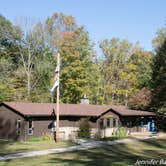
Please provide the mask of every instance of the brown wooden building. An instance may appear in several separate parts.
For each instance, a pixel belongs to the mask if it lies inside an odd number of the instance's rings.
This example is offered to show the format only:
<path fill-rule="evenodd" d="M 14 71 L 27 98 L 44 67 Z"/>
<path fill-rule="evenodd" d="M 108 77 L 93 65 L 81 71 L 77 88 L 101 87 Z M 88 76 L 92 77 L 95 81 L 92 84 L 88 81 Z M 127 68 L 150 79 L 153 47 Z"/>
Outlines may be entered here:
<path fill-rule="evenodd" d="M 124 106 L 120 106 L 102 105 L 104 106 L 85 104 L 60 104 L 60 138 L 64 140 L 73 139 L 77 137 L 77 133 L 79 129 L 80 120 L 83 118 L 88 118 L 91 126 L 91 133 L 92 137 L 99 134 L 103 137 L 105 137 L 113 135 L 119 126 L 123 126 L 127 128 L 131 132 L 142 132 L 147 130 L 146 126 L 147 122 L 155 118 L 156 115 L 152 112 L 136 110 L 131 110 Z M 28 140 L 31 137 L 39 137 L 45 135 L 52 135 L 52 129 L 53 115 L 52 117 L 53 108 L 56 108 L 55 104 L 49 103 L 30 103 L 8 102 L 0 103 L 0 139 Z M 140 126 L 140 122 L 143 122 L 144 126 Z"/>

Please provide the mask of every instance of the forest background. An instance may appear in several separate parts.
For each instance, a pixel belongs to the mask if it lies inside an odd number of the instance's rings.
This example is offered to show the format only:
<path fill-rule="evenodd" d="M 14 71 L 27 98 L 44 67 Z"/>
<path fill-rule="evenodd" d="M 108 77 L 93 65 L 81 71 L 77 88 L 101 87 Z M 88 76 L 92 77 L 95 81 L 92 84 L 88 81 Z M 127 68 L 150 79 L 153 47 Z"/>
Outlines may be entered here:
<path fill-rule="evenodd" d="M 61 56 L 60 85 L 60 98 L 62 103 L 80 103 L 80 99 L 86 95 L 89 99 L 91 104 L 126 105 L 135 109 L 149 109 L 153 111 L 162 112 L 166 113 L 166 27 L 159 28 L 155 36 L 152 41 L 153 51 L 147 51 L 141 47 L 138 43 L 132 43 L 125 39 L 116 38 L 106 39 L 98 42 L 101 53 L 95 52 L 93 41 L 90 39 L 89 34 L 82 25 L 78 25 L 74 17 L 63 13 L 55 13 L 50 17 L 48 17 L 45 21 L 32 24 L 32 20 L 25 18 L 20 21 L 19 24 L 15 25 L 1 15 L 0 18 L 0 101 L 52 102 L 52 98 L 49 91 L 54 81 L 54 72 L 56 65 L 56 56 L 58 51 Z"/>

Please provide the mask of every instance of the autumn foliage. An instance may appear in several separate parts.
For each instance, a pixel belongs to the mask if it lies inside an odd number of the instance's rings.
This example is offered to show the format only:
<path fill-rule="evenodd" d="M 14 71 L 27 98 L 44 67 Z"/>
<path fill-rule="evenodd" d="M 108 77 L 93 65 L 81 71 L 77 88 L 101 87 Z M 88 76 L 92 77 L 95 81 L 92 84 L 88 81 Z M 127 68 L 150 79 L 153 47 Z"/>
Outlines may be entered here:
<path fill-rule="evenodd" d="M 134 109 L 143 109 L 143 110 L 148 108 L 150 103 L 151 103 L 152 94 L 150 90 L 146 88 L 144 88 L 142 89 L 132 97 L 130 98 L 129 102 L 129 106 Z"/>

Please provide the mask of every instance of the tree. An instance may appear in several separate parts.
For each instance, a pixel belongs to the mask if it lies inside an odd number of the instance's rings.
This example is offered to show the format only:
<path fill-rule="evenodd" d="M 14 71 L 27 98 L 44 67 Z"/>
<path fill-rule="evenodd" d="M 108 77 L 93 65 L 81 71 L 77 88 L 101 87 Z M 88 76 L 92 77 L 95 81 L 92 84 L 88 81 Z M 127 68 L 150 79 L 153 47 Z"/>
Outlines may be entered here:
<path fill-rule="evenodd" d="M 150 79 L 151 71 L 150 65 L 151 65 L 152 54 L 149 52 L 145 51 L 138 45 L 134 45 L 129 42 L 126 40 L 122 40 L 115 38 L 114 38 L 110 40 L 105 40 L 101 42 L 100 46 L 102 50 L 104 55 L 103 66 L 102 72 L 104 76 L 103 81 L 103 100 L 107 103 L 119 104 L 123 104 L 127 105 L 128 103 L 129 98 L 135 94 L 141 89 L 144 87 L 148 86 L 148 83 Z"/>
<path fill-rule="evenodd" d="M 152 68 L 151 70 L 152 60 L 153 54 L 151 52 L 145 51 L 140 48 L 137 48 L 131 56 L 129 61 L 130 65 L 131 63 L 135 69 L 136 72 L 134 74 L 136 75 L 137 79 L 137 87 L 139 90 L 145 87 L 147 87 L 147 89 L 150 85 L 149 83 L 151 79 Z"/>
<path fill-rule="evenodd" d="M 45 32 L 46 40 L 49 45 L 55 53 L 59 52 L 61 56 L 60 84 L 61 101 L 67 103 L 79 103 L 81 98 L 86 94 L 88 96 L 95 96 L 91 93 L 91 89 L 93 80 L 91 72 L 94 71 L 94 66 L 93 59 L 94 53 L 90 42 L 88 33 L 84 29 L 83 27 L 79 27 L 76 22 L 74 17 L 66 15 L 62 13 L 54 13 L 51 17 L 47 18 L 45 25 Z"/>
<path fill-rule="evenodd" d="M 60 53 L 62 58 L 61 77 L 61 94 L 62 100 L 63 102 L 72 103 L 79 103 L 84 94 L 89 95 L 90 93 L 90 84 L 93 78 L 90 76 L 92 71 L 92 51 L 91 47 L 89 43 L 89 39 L 88 35 L 82 28 L 78 28 L 77 30 L 71 33 L 65 33 L 64 35 L 62 44 L 59 50 Z"/>
<path fill-rule="evenodd" d="M 156 53 L 153 59 L 152 72 L 152 86 L 151 84 L 152 90 L 152 99 L 151 106 L 155 111 L 162 112 L 166 113 L 166 37 L 164 41 L 156 50 Z"/>
<path fill-rule="evenodd" d="M 49 71 L 51 63 L 50 59 L 52 58 L 49 49 L 46 48 L 41 34 L 39 34 L 43 32 L 41 30 L 40 24 L 38 24 L 31 29 L 26 28 L 28 29 L 28 30 L 24 32 L 21 39 L 16 41 L 19 43 L 18 48 L 20 57 L 19 55 L 20 66 L 19 67 L 24 73 L 26 88 L 25 86 L 26 92 L 26 96 L 24 96 L 24 100 L 33 101 L 38 101 L 37 97 L 41 95 L 40 91 L 43 87 L 44 82 L 46 82 L 46 78 L 48 80 Z M 26 18 L 24 19 L 22 23 L 23 25 L 25 20 L 25 25 L 25 26 L 30 27 L 28 26 L 30 25 L 26 24 L 28 21 L 31 26 L 31 20 L 26 20 Z M 50 97 L 48 95 L 49 89 L 48 89 L 47 90 L 47 96 L 45 92 L 45 95 L 49 98 L 45 101 L 49 101 Z M 48 87 L 48 82 L 47 80 L 47 89 Z M 42 97 L 38 97 L 41 99 L 42 101 Z M 37 93 L 34 92 L 37 91 Z"/>
<path fill-rule="evenodd" d="M 1 87 L 3 94 L 8 94 L 5 98 L 2 95 L 2 100 L 14 100 L 39 101 L 46 102 L 50 101 L 51 95 L 49 94 L 49 90 L 53 81 L 53 77 L 56 64 L 56 59 L 54 56 L 58 52 L 60 52 L 62 60 L 61 71 L 61 80 L 60 89 L 62 102 L 78 103 L 85 93 L 91 99 L 95 98 L 95 102 L 99 102 L 94 93 L 94 85 L 97 85 L 93 77 L 97 78 L 98 74 L 98 68 L 97 64 L 94 60 L 95 53 L 90 42 L 88 33 L 81 27 L 76 24 L 74 17 L 66 15 L 62 13 L 55 13 L 43 23 L 36 23 L 31 26 L 31 20 L 24 19 L 20 24 L 24 26 L 24 28 L 13 25 L 3 17 L 1 20 L 1 30 L 3 35 L 1 44 L 3 44 L 1 48 L 1 55 L 3 55 L 2 63 L 7 59 L 4 64 L 3 70 L 4 70 L 7 79 L 10 78 L 10 80 L 4 80 L 7 81 L 7 85 L 2 83 Z M 11 91 L 9 95 L 7 90 Z M 11 71 L 6 71 L 10 68 Z"/>
<path fill-rule="evenodd" d="M 75 31 L 78 27 L 77 23 L 76 22 L 74 17 L 70 15 L 66 15 L 63 13 L 54 13 L 52 16 L 47 18 L 43 26 L 43 35 L 42 35 L 44 39 L 47 46 L 52 49 L 52 51 L 56 52 L 60 48 L 64 38 L 64 34 L 67 33 L 71 32 L 71 33 Z"/>
<path fill-rule="evenodd" d="M 88 97 L 90 100 L 92 104 L 96 104 L 99 105 L 104 104 L 104 101 L 102 96 L 103 88 L 103 82 L 104 76 L 103 76 L 101 71 L 102 69 L 102 65 L 101 61 L 96 58 L 91 64 L 89 72 L 89 90 Z"/>
<path fill-rule="evenodd" d="M 0 56 L 3 57 L 8 58 L 10 57 L 13 62 L 14 62 L 16 66 L 17 65 L 18 59 L 18 50 L 17 48 L 18 44 L 14 42 L 16 41 L 14 40 L 17 40 L 21 38 L 22 32 L 20 28 L 16 26 L 15 26 L 8 20 L 4 17 L 0 15 Z"/>
<path fill-rule="evenodd" d="M 13 87 L 15 78 L 14 80 L 13 78 L 14 76 L 13 70 L 14 72 L 18 67 L 18 55 L 19 57 L 18 51 L 18 47 L 17 49 L 18 44 L 14 42 L 15 40 L 19 39 L 21 34 L 21 30 L 17 27 L 15 26 L 3 16 L 0 16 L 0 72 L 1 70 L 0 77 L 0 101 L 7 101 L 12 100 L 14 91 L 15 91 L 14 87 Z M 13 40 L 10 39 L 12 38 Z"/>
<path fill-rule="evenodd" d="M 131 93 L 132 87 L 129 87 L 132 80 L 135 81 L 133 77 L 135 76 L 131 77 L 131 73 L 129 76 L 129 67 L 131 67 L 127 65 L 130 57 L 132 53 L 132 44 L 125 40 L 121 40 L 116 38 L 112 38 L 111 40 L 107 40 L 107 39 L 101 42 L 100 47 L 102 50 L 104 55 L 103 66 L 102 73 L 103 71 L 104 78 L 103 87 L 104 85 L 103 92 L 103 99 L 106 103 L 110 103 L 111 102 L 116 104 L 117 103 L 124 103 L 124 99 L 127 98 L 130 93 Z"/>
<path fill-rule="evenodd" d="M 146 110 L 149 108 L 151 102 L 152 94 L 150 90 L 144 87 L 145 88 L 143 88 L 138 92 L 132 96 L 129 100 L 129 107 L 133 109 L 137 109 Z"/>
<path fill-rule="evenodd" d="M 166 26 L 163 27 L 157 30 L 159 31 L 156 32 L 156 36 L 153 38 L 152 43 L 153 47 L 156 49 L 160 47 L 162 47 L 160 46 L 164 43 L 166 36 Z"/>
<path fill-rule="evenodd" d="M 45 45 L 43 38 L 43 33 L 41 28 L 41 24 L 36 24 L 36 26 L 32 27 L 26 31 L 17 31 L 21 28 L 12 25 L 9 21 L 1 21 L 2 26 L 0 27 L 1 33 L 1 41 L 3 41 L 2 46 L 1 53 L 5 59 L 9 60 L 13 67 L 11 72 L 10 70 L 10 80 L 7 80 L 7 85 L 9 82 L 9 89 L 12 89 L 10 100 L 14 100 L 41 101 L 50 101 L 49 89 L 50 81 L 50 76 L 49 70 L 52 66 L 52 55 L 49 50 Z M 26 23 L 32 21 L 25 18 L 22 23 L 23 24 L 25 23 L 25 26 L 30 26 L 26 24 Z M 45 95 L 41 95 L 44 91 Z M 7 91 L 8 88 L 5 88 L 7 94 Z M 7 28 L 4 27 L 7 26 Z"/>
<path fill-rule="evenodd" d="M 1 57 L 0 60 L 0 72 L 1 70 L 0 75 L 0 101 L 7 101 L 11 100 L 11 96 L 12 96 L 11 94 L 13 89 L 11 85 L 9 84 L 13 81 L 9 78 L 11 78 L 10 75 L 11 77 L 11 73 L 14 67 L 13 66 L 12 62 L 11 62 L 12 60 L 8 58 L 9 59 L 5 59 L 4 57 Z"/>

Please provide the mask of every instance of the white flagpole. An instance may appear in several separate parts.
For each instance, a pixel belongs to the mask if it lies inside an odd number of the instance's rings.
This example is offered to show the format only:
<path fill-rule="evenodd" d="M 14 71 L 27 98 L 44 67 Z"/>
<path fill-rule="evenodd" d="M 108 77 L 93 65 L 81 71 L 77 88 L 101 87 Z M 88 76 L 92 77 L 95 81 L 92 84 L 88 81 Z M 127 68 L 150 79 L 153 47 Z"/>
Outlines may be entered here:
<path fill-rule="evenodd" d="M 56 101 L 57 99 L 56 104 L 56 142 L 59 142 L 59 113 L 60 109 L 59 102 L 59 84 L 57 87 L 57 96 Z M 57 57 L 57 63 L 60 67 L 60 55 L 58 52 Z M 57 80 L 59 83 L 59 72 L 61 71 L 58 71 L 57 76 Z"/>

